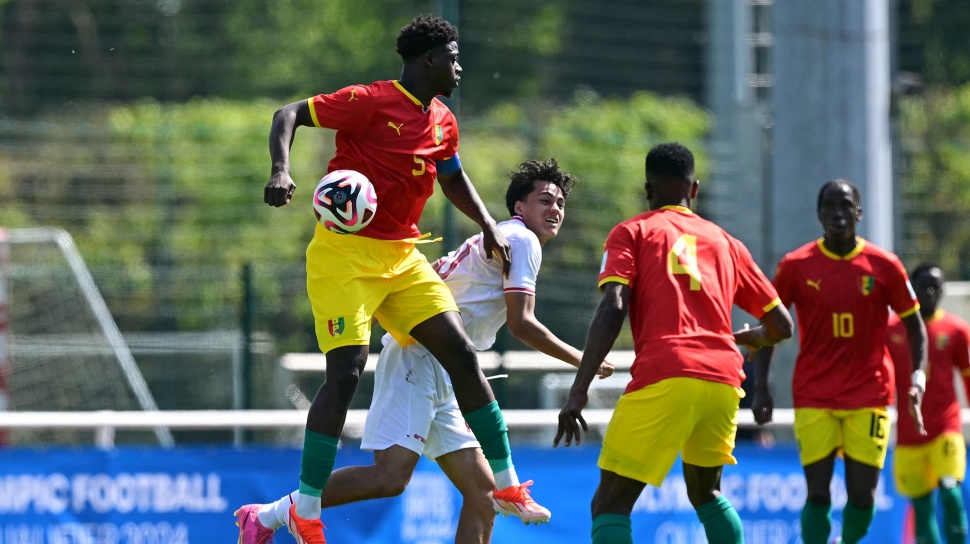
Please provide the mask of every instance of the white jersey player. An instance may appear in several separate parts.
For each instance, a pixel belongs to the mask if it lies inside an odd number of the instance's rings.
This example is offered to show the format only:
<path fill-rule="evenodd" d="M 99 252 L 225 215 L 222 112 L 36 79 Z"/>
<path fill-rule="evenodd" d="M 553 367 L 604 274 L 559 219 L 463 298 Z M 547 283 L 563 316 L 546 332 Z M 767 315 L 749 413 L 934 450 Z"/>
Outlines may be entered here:
<path fill-rule="evenodd" d="M 413 342 L 403 346 L 386 334 L 377 367 L 374 392 L 361 447 L 375 452 L 375 465 L 364 467 L 347 467 L 334 471 L 321 496 L 323 507 L 400 494 L 406 486 L 422 453 L 435 460 L 464 496 L 456 535 L 475 534 L 490 539 L 491 518 L 496 512 L 519 517 L 524 523 L 548 523 L 551 513 L 530 498 L 531 481 L 520 483 L 513 467 L 493 474 L 461 414 L 448 374 L 420 344 Z M 501 263 L 484 252 L 480 234 L 469 238 L 457 249 L 433 264 L 453 293 L 470 339 L 478 350 L 490 349 L 501 326 L 507 322 L 510 333 L 528 346 L 577 367 L 583 354 L 554 335 L 534 315 L 536 284 L 544 243 L 557 235 L 565 215 L 565 202 L 576 180 L 551 160 L 525 162 L 511 176 L 505 202 L 512 218 L 497 225 L 511 246 L 511 268 L 507 277 L 503 277 Z M 294 493 L 270 505 L 247 505 L 263 526 L 274 529 L 285 523 L 289 505 L 296 498 Z M 603 360 L 598 374 L 605 378 L 613 373 L 613 365 Z"/>

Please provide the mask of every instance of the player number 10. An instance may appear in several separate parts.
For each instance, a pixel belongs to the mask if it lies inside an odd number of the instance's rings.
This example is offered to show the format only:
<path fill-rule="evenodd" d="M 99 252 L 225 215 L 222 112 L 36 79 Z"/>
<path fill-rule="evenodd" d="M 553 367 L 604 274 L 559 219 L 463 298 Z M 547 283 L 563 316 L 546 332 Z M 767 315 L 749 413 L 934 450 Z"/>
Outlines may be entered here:
<path fill-rule="evenodd" d="M 854 321 L 852 313 L 833 313 L 832 316 L 833 336 L 836 338 L 850 338 L 854 336 Z"/>

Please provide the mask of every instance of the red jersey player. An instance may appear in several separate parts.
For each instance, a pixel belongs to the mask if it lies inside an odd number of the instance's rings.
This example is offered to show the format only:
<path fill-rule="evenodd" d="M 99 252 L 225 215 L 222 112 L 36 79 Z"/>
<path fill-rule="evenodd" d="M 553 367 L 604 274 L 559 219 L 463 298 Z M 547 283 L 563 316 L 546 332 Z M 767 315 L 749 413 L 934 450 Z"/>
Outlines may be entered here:
<path fill-rule="evenodd" d="M 900 260 L 894 255 L 857 236 L 855 229 L 863 214 L 858 189 L 847 181 L 839 179 L 825 183 L 818 194 L 817 213 L 825 235 L 787 254 L 778 265 L 774 282 L 784 306 L 795 305 L 800 339 L 792 386 L 795 413 L 794 429 L 807 484 L 806 503 L 801 515 L 802 540 L 806 544 L 826 544 L 831 530 L 831 507 L 830 484 L 837 452 L 844 452 L 848 501 L 844 509 L 842 543 L 855 544 L 867 533 L 875 512 L 875 492 L 888 445 L 890 426 L 887 406 L 894 401 L 893 369 L 886 350 L 888 307 L 899 313 L 909 334 L 909 347 L 920 369 L 925 362 L 925 331 L 916 299 Z M 767 386 L 768 370 L 774 349 L 761 350 L 755 355 L 756 381 L 752 409 L 759 424 L 770 421 L 773 402 Z M 915 387 L 908 392 L 918 431 L 922 431 L 919 404 L 923 389 Z"/>
<path fill-rule="evenodd" d="M 936 516 L 936 489 L 938 489 L 943 509 L 945 543 L 966 543 L 967 519 L 963 504 L 961 485 L 965 477 L 966 461 L 966 447 L 963 435 L 959 401 L 955 392 L 954 372 L 962 375 L 965 393 L 970 394 L 970 327 L 965 321 L 939 308 L 945 279 L 942 270 L 934 264 L 922 263 L 911 273 L 910 278 L 920 304 L 920 312 L 926 324 L 928 343 L 927 393 L 922 408 L 926 435 L 917 433 L 911 416 L 905 408 L 898 411 L 897 432 L 897 445 L 894 456 L 894 473 L 898 492 L 911 499 L 914 509 L 916 541 L 936 544 L 942 542 Z M 912 366 L 905 326 L 895 314 L 890 318 L 888 347 L 896 368 L 896 386 L 899 391 L 907 391 L 911 384 L 910 370 Z"/>
<path fill-rule="evenodd" d="M 326 380 L 315 395 L 308 412 L 301 464 L 300 497 L 290 510 L 289 528 L 299 541 L 314 544 L 325 542 L 320 521 L 321 494 L 332 471 L 346 414 L 368 355 L 373 317 L 402 344 L 416 339 L 441 363 L 451 378 L 459 407 L 495 473 L 507 474 L 513 469 L 504 419 L 477 362 L 474 346 L 466 333 L 452 294 L 415 245 L 420 235 L 416 225 L 436 180 L 447 198 L 482 228 L 484 253 L 501 259 L 506 276 L 509 270 L 509 246 L 464 173 L 457 153 L 459 137 L 455 118 L 437 96 L 451 96 L 460 78 L 457 28 L 441 18 L 420 15 L 400 30 L 396 48 L 403 61 L 401 79 L 351 87 L 284 106 L 274 114 L 270 135 L 271 176 L 264 190 L 264 202 L 277 207 L 288 204 L 296 187 L 289 173 L 289 152 L 298 125 L 336 129 L 336 153 L 328 169 L 356 169 L 368 177 L 374 185 L 380 205 L 370 226 L 353 235 L 337 235 L 318 225 L 307 250 L 307 284 L 319 347 L 326 355 Z M 272 532 L 259 524 L 254 504 L 236 510 L 240 544 L 255 544 L 272 540 Z M 493 522 L 486 515 L 482 524 Z"/>
<path fill-rule="evenodd" d="M 560 415 L 555 443 L 579 443 L 586 424 L 581 413 L 588 400 L 588 389 L 602 358 L 608 354 L 629 312 L 635 351 L 631 382 L 617 404 L 607 430 L 600 456 L 601 479 L 592 503 L 592 540 L 594 544 L 632 544 L 630 513 L 646 484 L 660 486 L 679 454 L 682 459 L 688 497 L 697 512 L 710 542 L 720 544 L 743 543 L 741 522 L 731 503 L 719 493 L 722 465 L 737 463 L 732 455 L 743 376 L 739 342 L 754 349 L 791 337 L 793 324 L 787 310 L 743 244 L 689 209 L 700 185 L 694 174 L 694 156 L 683 145 L 670 143 L 656 146 L 646 156 L 646 190 L 651 210 L 617 225 L 608 236 L 598 283 L 604 295 L 592 321 L 579 370 Z M 730 318 L 734 303 L 762 321 L 762 326 L 732 334 Z"/>

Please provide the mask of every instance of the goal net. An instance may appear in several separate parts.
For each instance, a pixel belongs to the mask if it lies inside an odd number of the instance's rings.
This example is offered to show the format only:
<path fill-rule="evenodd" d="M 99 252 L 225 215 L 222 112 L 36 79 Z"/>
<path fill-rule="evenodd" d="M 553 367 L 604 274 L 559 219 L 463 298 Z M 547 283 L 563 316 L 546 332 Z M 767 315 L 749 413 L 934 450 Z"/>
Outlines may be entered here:
<path fill-rule="evenodd" d="M 133 358 L 69 234 L 60 228 L 0 229 L 0 410 L 35 411 L 157 410 L 157 406 Z M 75 429 L 47 430 L 19 430 L 4 437 L 13 444 L 64 443 L 83 442 Z M 171 434 L 165 429 L 155 429 L 157 440 L 165 446 L 173 444 Z"/>

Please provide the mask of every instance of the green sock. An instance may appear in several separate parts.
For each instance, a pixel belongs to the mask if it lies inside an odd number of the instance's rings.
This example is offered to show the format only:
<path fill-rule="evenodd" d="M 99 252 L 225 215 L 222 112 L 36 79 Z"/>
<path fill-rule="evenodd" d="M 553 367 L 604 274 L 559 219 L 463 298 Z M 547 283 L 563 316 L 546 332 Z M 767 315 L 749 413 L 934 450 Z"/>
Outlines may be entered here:
<path fill-rule="evenodd" d="M 854 506 L 851 502 L 847 502 L 843 512 L 842 544 L 855 544 L 860 541 L 868 532 L 870 526 L 875 515 L 876 509 L 874 505 L 867 509 L 861 509 Z"/>
<path fill-rule="evenodd" d="M 320 497 L 334 466 L 338 443 L 338 438 L 327 436 L 307 429 L 305 431 L 304 446 L 301 459 L 301 469 L 299 490 L 301 494 Z"/>
<path fill-rule="evenodd" d="M 474 411 L 464 414 L 465 419 L 477 439 L 481 443 L 483 453 L 490 466 L 493 473 L 507 470 L 512 467 L 511 452 L 508 439 L 507 428 L 501 411 L 498 406 L 497 401 L 492 402 Z"/>
<path fill-rule="evenodd" d="M 936 514 L 936 496 L 931 492 L 929 495 L 912 500 L 914 514 L 916 542 L 919 544 L 939 544 L 941 543 Z"/>
<path fill-rule="evenodd" d="M 594 517 L 591 534 L 592 536 L 592 544 L 633 544 L 632 526 L 630 516 L 615 514 L 601 514 Z"/>
<path fill-rule="evenodd" d="M 953 487 L 941 487 L 939 491 L 943 508 L 944 532 L 947 544 L 951 544 L 956 543 L 965 544 L 968 532 L 968 525 L 966 512 L 963 505 L 962 490 L 960 486 Z"/>
<path fill-rule="evenodd" d="M 722 495 L 716 499 L 702 505 L 696 509 L 699 518 L 704 527 L 709 544 L 743 544 L 744 540 L 741 521 L 737 512 L 726 498 Z"/>
<path fill-rule="evenodd" d="M 831 532 L 831 504 L 826 504 L 822 505 L 807 501 L 800 515 L 801 525 L 801 534 L 804 544 L 827 544 L 829 536 Z"/>

